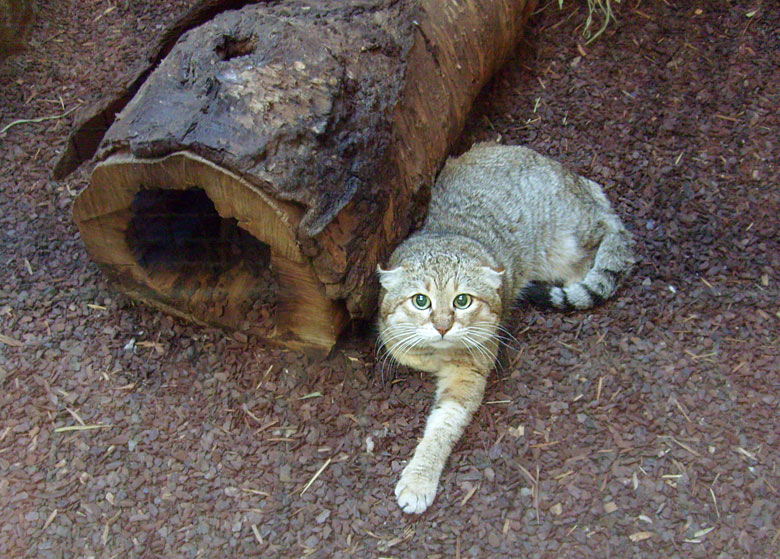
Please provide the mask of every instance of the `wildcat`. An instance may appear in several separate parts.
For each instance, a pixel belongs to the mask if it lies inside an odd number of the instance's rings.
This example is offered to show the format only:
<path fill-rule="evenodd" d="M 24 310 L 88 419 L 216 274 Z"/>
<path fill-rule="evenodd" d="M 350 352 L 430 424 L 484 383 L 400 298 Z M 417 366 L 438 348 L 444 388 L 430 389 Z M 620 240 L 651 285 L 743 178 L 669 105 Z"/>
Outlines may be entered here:
<path fill-rule="evenodd" d="M 424 434 L 394 490 L 399 505 L 406 513 L 421 513 L 434 501 L 441 472 L 452 449 L 481 402 L 489 372 L 493 367 L 503 330 L 503 323 L 517 298 L 560 309 L 588 309 L 611 296 L 634 263 L 632 240 L 597 183 L 579 176 L 554 161 L 525 147 L 480 143 L 458 158 L 449 159 L 433 187 L 429 212 L 423 227 L 395 249 L 385 270 L 380 267 L 379 340 L 391 357 L 401 364 L 436 375 L 437 385 L 434 407 L 426 423 Z"/>

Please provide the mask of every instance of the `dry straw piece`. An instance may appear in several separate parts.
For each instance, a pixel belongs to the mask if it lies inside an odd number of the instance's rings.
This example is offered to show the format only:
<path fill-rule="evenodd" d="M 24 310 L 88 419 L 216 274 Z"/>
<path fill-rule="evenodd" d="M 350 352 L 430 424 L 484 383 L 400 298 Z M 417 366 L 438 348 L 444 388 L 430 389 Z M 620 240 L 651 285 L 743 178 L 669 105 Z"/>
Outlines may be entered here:
<path fill-rule="evenodd" d="M 586 0 L 588 9 L 588 13 L 582 33 L 586 40 L 585 44 L 589 44 L 597 39 L 607 28 L 611 20 L 616 21 L 612 7 L 612 0 Z M 602 19 L 601 26 L 594 32 L 590 32 L 595 18 Z M 559 9 L 563 8 L 564 0 L 558 0 Z M 615 3 L 620 3 L 620 0 L 614 0 Z"/>

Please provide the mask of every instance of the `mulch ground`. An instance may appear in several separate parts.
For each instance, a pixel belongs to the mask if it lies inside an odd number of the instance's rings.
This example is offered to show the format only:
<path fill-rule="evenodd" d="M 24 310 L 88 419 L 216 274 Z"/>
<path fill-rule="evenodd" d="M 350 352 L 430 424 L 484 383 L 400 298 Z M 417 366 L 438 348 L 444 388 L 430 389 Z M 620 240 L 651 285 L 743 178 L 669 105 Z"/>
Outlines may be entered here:
<path fill-rule="evenodd" d="M 48 177 L 71 124 L 71 116 L 15 125 L 0 136 L 0 509 L 0 557 L 519 557 L 768 558 L 780 555 L 780 172 L 780 13 L 767 2 L 628 2 L 617 6 L 618 21 L 594 44 L 582 45 L 583 1 L 559 11 L 556 2 L 533 19 L 526 43 L 481 96 L 460 146 L 488 138 L 529 145 L 600 182 L 636 236 L 640 263 L 615 300 L 592 312 L 566 315 L 519 308 L 514 329 L 518 341 L 488 385 L 487 400 L 451 457 L 435 504 L 421 516 L 403 516 L 394 501 L 393 487 L 423 428 L 434 385 L 429 378 L 409 371 L 378 374 L 373 338 L 353 334 L 323 363 L 251 341 L 245 343 L 132 303 L 114 291 L 86 254 L 70 215 L 74 195 L 86 185 L 88 167 L 59 183 Z M 100 95 L 191 2 L 95 2 L 42 2 L 30 50 L 0 65 L 0 128 L 18 119 L 57 116 Z"/>

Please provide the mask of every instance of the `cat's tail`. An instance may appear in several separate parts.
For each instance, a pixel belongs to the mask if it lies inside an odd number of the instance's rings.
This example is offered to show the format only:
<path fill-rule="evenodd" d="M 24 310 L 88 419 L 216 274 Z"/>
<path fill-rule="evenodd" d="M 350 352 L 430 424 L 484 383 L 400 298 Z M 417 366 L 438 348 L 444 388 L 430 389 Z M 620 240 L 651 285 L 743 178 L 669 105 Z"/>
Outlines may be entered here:
<path fill-rule="evenodd" d="M 635 262 L 632 236 L 616 218 L 616 223 L 609 223 L 607 232 L 603 237 L 595 256 L 593 266 L 580 281 L 568 284 L 562 283 L 556 284 L 532 281 L 522 291 L 522 299 L 538 306 L 564 310 L 587 309 L 602 303 L 614 294 L 625 277 L 630 271 Z"/>

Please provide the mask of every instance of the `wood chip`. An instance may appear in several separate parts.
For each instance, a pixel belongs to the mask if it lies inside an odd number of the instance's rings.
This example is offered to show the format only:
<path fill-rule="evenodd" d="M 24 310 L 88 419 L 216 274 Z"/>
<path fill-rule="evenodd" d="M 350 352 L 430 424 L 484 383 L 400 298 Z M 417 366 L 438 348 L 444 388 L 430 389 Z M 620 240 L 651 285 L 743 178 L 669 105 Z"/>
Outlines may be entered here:
<path fill-rule="evenodd" d="M 256 525 L 252 524 L 254 525 L 251 525 L 251 529 L 255 537 L 259 544 L 264 544 L 264 541 Z"/>
<path fill-rule="evenodd" d="M 641 532 L 636 532 L 630 535 L 629 537 L 632 542 L 640 542 L 650 538 L 654 535 L 654 532 L 644 531 L 639 531 Z"/>
<path fill-rule="evenodd" d="M 76 411 L 68 407 L 66 407 L 66 411 L 68 411 L 71 415 L 81 426 L 85 426 L 86 424 Z"/>
<path fill-rule="evenodd" d="M 49 527 L 56 517 L 58 513 L 58 509 L 54 509 L 50 514 L 47 519 L 42 529 L 42 531 L 44 531 Z"/>
<path fill-rule="evenodd" d="M 0 334 L 0 342 L 12 347 L 21 347 L 25 345 L 24 343 L 6 335 Z"/>
<path fill-rule="evenodd" d="M 750 459 L 750 460 L 757 461 L 756 455 L 748 451 L 741 447 L 736 447 L 735 446 L 734 451 Z"/>
<path fill-rule="evenodd" d="M 469 490 L 461 501 L 460 505 L 461 507 L 465 505 L 477 491 L 479 487 L 479 483 L 475 485 Z"/>

